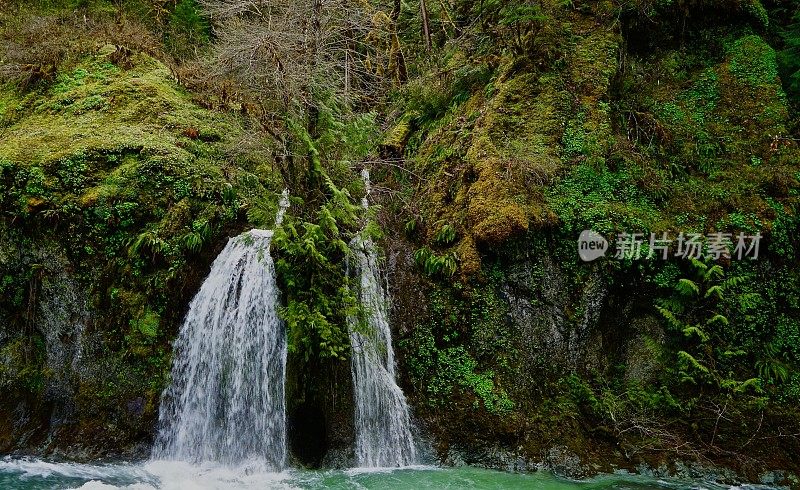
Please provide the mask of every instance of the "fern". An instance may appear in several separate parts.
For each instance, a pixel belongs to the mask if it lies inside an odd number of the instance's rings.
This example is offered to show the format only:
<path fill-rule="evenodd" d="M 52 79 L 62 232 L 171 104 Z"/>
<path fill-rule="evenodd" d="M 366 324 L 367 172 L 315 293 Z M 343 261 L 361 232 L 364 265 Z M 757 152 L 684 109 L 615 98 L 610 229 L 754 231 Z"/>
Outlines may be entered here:
<path fill-rule="evenodd" d="M 442 275 L 446 277 L 452 277 L 457 270 L 458 264 L 457 255 L 454 251 L 442 256 L 434 254 L 428 247 L 424 247 L 414 252 L 414 258 L 416 263 L 424 272 L 428 276 Z"/>
<path fill-rule="evenodd" d="M 707 269 L 703 275 L 704 282 L 710 281 L 718 279 L 724 277 L 724 272 L 721 266 L 716 264 L 711 267 Z"/>
<path fill-rule="evenodd" d="M 148 253 L 153 261 L 159 255 L 166 255 L 169 251 L 170 248 L 168 243 L 162 239 L 153 231 L 145 231 L 129 242 L 128 247 L 128 252 L 129 256 L 133 257 Z"/>
<path fill-rule="evenodd" d="M 694 296 L 700 294 L 700 290 L 698 285 L 693 281 L 689 279 L 685 278 L 681 278 L 676 285 L 675 288 L 679 293 L 685 296 Z"/>
<path fill-rule="evenodd" d="M 678 351 L 678 357 L 684 368 L 689 368 L 705 375 L 711 374 L 708 368 L 702 364 L 694 357 L 686 351 Z"/>
<path fill-rule="evenodd" d="M 663 307 L 657 306 L 656 308 L 667 321 L 670 326 L 676 330 L 680 330 L 684 328 L 683 323 L 677 319 L 674 313 L 668 309 Z"/>
<path fill-rule="evenodd" d="M 449 224 L 445 224 L 436 234 L 434 240 L 438 243 L 442 245 L 448 245 L 454 242 L 456 239 L 457 234 L 455 228 Z"/>
<path fill-rule="evenodd" d="M 182 240 L 187 250 L 192 253 L 198 253 L 202 247 L 203 243 L 203 238 L 199 233 L 195 232 L 189 232 L 182 237 Z"/>
<path fill-rule="evenodd" d="M 714 285 L 706 290 L 705 295 L 704 293 L 704 298 L 708 298 L 713 295 L 719 300 L 724 300 L 723 287 L 720 285 Z"/>
<path fill-rule="evenodd" d="M 417 227 L 417 220 L 415 219 L 411 219 L 406 222 L 404 226 L 404 230 L 407 236 L 411 235 L 416 231 Z"/>
<path fill-rule="evenodd" d="M 760 378 L 770 384 L 777 384 L 784 383 L 789 379 L 790 371 L 788 364 L 779 358 L 780 354 L 780 349 L 773 341 L 765 345 L 760 358 L 756 363 L 756 368 Z"/>
<path fill-rule="evenodd" d="M 703 277 L 708 269 L 708 265 L 707 265 L 703 262 L 695 258 L 691 258 L 690 261 L 691 265 L 695 268 L 697 273 Z"/>
<path fill-rule="evenodd" d="M 733 276 L 721 282 L 721 286 L 725 289 L 735 288 L 741 285 L 748 280 L 748 276 Z"/>
<path fill-rule="evenodd" d="M 700 341 L 702 343 L 708 342 L 709 337 L 702 329 L 697 326 L 690 325 L 685 327 L 683 331 L 685 337 L 689 337 L 696 336 Z"/>
<path fill-rule="evenodd" d="M 729 325 L 729 320 L 725 316 L 720 314 L 716 314 L 710 319 L 706 321 L 706 325 L 713 325 L 714 323 L 718 323 L 725 326 Z"/>

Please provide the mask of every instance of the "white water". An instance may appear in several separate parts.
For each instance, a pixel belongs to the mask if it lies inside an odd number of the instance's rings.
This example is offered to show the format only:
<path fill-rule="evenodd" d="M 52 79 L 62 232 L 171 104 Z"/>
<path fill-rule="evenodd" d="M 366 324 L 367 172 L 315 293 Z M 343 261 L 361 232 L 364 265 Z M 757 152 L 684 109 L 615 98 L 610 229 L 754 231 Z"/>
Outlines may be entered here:
<path fill-rule="evenodd" d="M 287 459 L 285 397 L 285 371 L 287 352 L 285 326 L 277 316 L 278 293 L 273 262 L 269 252 L 272 231 L 253 230 L 230 240 L 212 265 L 211 272 L 192 301 L 176 342 L 171 384 L 163 393 L 159 419 L 160 429 L 152 454 L 153 459 L 203 463 L 207 462 L 250 466 L 260 470 L 279 470 L 285 467 Z M 275 222 L 279 225 L 288 202 L 288 194 L 285 190 Z"/>
<path fill-rule="evenodd" d="M 417 462 L 416 448 L 411 432 L 409 409 L 404 395 L 396 382 L 394 356 L 388 319 L 388 296 L 381 278 L 376 249 L 371 240 L 365 240 L 357 236 L 350 244 L 353 255 L 349 269 L 356 282 L 358 299 L 366 312 L 366 316 L 361 323 L 355 318 L 349 319 L 350 337 L 352 349 L 351 368 L 354 390 L 356 438 L 355 451 L 358 467 L 392 467 L 412 465 Z M 366 168 L 362 173 L 368 194 L 370 190 L 369 174 Z M 362 202 L 365 209 L 368 204 L 366 196 Z"/>

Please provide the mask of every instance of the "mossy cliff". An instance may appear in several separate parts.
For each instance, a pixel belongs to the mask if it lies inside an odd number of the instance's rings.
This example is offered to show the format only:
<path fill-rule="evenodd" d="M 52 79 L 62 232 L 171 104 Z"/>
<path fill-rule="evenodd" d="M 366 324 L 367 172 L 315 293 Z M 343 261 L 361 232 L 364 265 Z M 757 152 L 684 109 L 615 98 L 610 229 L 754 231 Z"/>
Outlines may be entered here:
<path fill-rule="evenodd" d="M 800 163 L 795 114 L 782 86 L 766 12 L 760 3 L 694 3 L 628 6 L 589 1 L 580 6 L 541 8 L 546 20 L 530 29 L 530 43 L 512 38 L 500 49 L 486 48 L 479 36 L 451 45 L 448 56 L 418 86 L 411 82 L 398 98 L 401 128 L 413 127 L 403 150 L 410 173 L 388 172 L 385 177 L 407 194 L 385 218 L 395 234 L 387 243 L 395 289 L 395 310 L 406 387 L 442 458 L 505 468 L 527 468 L 530 461 L 543 461 L 561 472 L 578 475 L 619 467 L 675 468 L 676 461 L 733 467 L 753 480 L 774 478 L 768 470 L 799 471 L 791 455 L 800 451 L 795 433 L 800 421 L 796 408 L 798 347 L 796 216 Z M 655 307 L 669 297 L 677 281 L 692 274 L 688 259 L 608 260 L 587 264 L 580 262 L 576 249 L 578 234 L 590 228 L 612 239 L 618 233 L 663 233 L 763 233 L 759 261 L 722 261 L 731 287 L 718 307 L 728 325 L 709 328 L 714 340 L 700 341 L 712 365 L 683 366 L 693 334 L 673 329 Z M 709 387 L 693 369 L 722 373 Z M 773 441 L 767 445 L 752 445 L 757 438 Z"/>
<path fill-rule="evenodd" d="M 296 464 L 345 465 L 352 459 L 352 403 L 346 318 L 359 312 L 347 283 L 348 242 L 359 232 L 381 241 L 393 295 L 393 325 L 399 377 L 420 428 L 440 461 L 527 470 L 542 462 L 560 473 L 578 477 L 619 468 L 692 473 L 717 468 L 722 479 L 734 479 L 729 468 L 748 479 L 798 485 L 800 442 L 800 245 L 797 240 L 800 151 L 790 32 L 798 2 L 704 1 L 442 2 L 432 9 L 431 53 L 422 50 L 418 15 L 402 3 L 399 12 L 371 17 L 393 25 L 389 66 L 395 72 L 356 102 L 321 89 L 310 110 L 295 101 L 280 118 L 274 94 L 201 73 L 213 33 L 193 2 L 159 3 L 163 17 L 132 23 L 141 2 L 65 2 L 14 4 L 24 15 L 0 28 L 0 37 L 26 41 L 30 64 L 8 47 L 0 74 L 0 381 L 0 450 L 81 456 L 146 454 L 156 427 L 158 399 L 170 372 L 171 345 L 186 307 L 227 238 L 251 227 L 272 227 L 278 192 L 290 186 L 293 204 L 273 243 L 291 351 L 287 386 L 291 445 Z M 613 239 L 616 233 L 762 233 L 759 260 L 610 259 L 581 263 L 576 250 L 578 234 L 587 228 Z M 369 166 L 374 184 L 367 216 L 357 202 L 365 191 L 356 171 Z M 49 25 L 71 48 L 65 53 L 30 33 Z M 77 21 L 97 35 L 89 39 L 68 29 Z M 155 41 L 149 23 L 168 26 Z"/>
<path fill-rule="evenodd" d="M 3 360 L 0 378 L 5 393 L 0 411 L 1 451 L 25 448 L 59 452 L 76 445 L 79 454 L 147 451 L 156 419 L 159 397 L 170 372 L 171 343 L 187 304 L 228 235 L 242 229 L 254 195 L 274 203 L 275 176 L 255 151 L 239 159 L 229 149 L 240 142 L 247 120 L 198 107 L 163 64 L 142 53 L 122 53 L 112 45 L 99 47 L 76 63 L 62 68 L 53 83 L 25 93 L 6 86 L 0 99 L 0 183 L 2 194 L 0 273 L 3 296 L 0 320 Z"/>

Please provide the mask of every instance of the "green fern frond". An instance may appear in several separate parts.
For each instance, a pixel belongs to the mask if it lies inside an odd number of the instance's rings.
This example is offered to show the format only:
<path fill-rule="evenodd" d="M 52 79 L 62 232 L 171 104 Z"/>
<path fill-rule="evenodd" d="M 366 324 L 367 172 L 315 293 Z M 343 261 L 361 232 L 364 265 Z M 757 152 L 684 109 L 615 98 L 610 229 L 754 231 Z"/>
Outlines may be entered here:
<path fill-rule="evenodd" d="M 686 351 L 680 351 L 677 353 L 678 357 L 679 363 L 685 367 L 689 367 L 698 372 L 707 375 L 711 373 L 708 368 L 702 364 L 694 357 Z"/>
<path fill-rule="evenodd" d="M 712 296 L 716 296 L 717 299 L 722 300 L 724 299 L 723 288 L 719 285 L 715 285 L 706 290 L 704 297 L 704 298 L 708 298 Z"/>
<path fill-rule="evenodd" d="M 699 286 L 693 281 L 689 279 L 685 278 L 681 278 L 676 285 L 675 288 L 679 293 L 685 296 L 699 295 L 700 291 Z"/>
<path fill-rule="evenodd" d="M 700 328 L 697 326 L 686 326 L 683 330 L 684 336 L 688 338 L 688 337 L 697 336 L 702 344 L 709 340 L 709 336 Z"/>
<path fill-rule="evenodd" d="M 706 325 L 710 325 L 715 323 L 719 323 L 726 326 L 729 325 L 729 320 L 725 316 L 720 314 L 716 314 L 710 319 L 706 321 Z"/>
<path fill-rule="evenodd" d="M 656 308 L 662 316 L 666 319 L 669 326 L 677 330 L 680 330 L 684 328 L 684 324 L 675 316 L 673 312 L 665 308 L 657 306 Z"/>
<path fill-rule="evenodd" d="M 715 264 L 706 271 L 703 275 L 704 280 L 708 281 L 724 277 L 724 271 L 720 265 Z"/>

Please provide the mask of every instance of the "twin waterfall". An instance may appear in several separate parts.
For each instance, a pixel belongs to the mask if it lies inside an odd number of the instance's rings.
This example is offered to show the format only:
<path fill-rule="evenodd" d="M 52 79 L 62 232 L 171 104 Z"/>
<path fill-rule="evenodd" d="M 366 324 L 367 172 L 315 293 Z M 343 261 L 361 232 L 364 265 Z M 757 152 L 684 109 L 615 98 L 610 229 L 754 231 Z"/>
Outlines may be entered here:
<path fill-rule="evenodd" d="M 385 467 L 410 465 L 416 462 L 416 452 L 406 400 L 395 379 L 395 367 L 388 316 L 388 298 L 380 274 L 377 252 L 372 241 L 357 236 L 349 245 L 354 254 L 349 269 L 356 283 L 357 295 L 366 314 L 364 319 L 351 318 L 349 322 L 352 351 L 351 368 L 354 390 L 357 464 L 362 467 Z M 362 172 L 368 195 L 370 191 L 369 175 L 366 169 Z M 366 196 L 361 204 L 366 208 L 368 204 Z"/>
<path fill-rule="evenodd" d="M 277 315 L 278 297 L 274 266 L 269 250 L 273 231 L 253 230 L 230 240 L 212 265 L 211 272 L 192 301 L 176 342 L 171 384 L 163 393 L 159 416 L 160 428 L 153 451 L 153 458 L 186 461 L 196 463 L 212 461 L 230 465 L 247 463 L 273 470 L 283 469 L 287 463 L 285 388 L 287 345 L 285 326 Z M 284 192 L 276 220 L 279 225 L 288 202 L 288 192 Z"/>
<path fill-rule="evenodd" d="M 230 466 L 244 465 L 267 471 L 278 471 L 286 467 L 288 458 L 285 389 L 287 352 L 287 338 L 285 326 L 278 316 L 279 295 L 270 248 L 272 230 L 252 230 L 230 240 L 214 262 L 209 275 L 192 301 L 174 346 L 175 355 L 171 383 L 162 396 L 159 418 L 159 431 L 152 453 L 153 459 L 184 461 L 194 463 L 214 462 Z M 363 467 L 404 467 L 417 461 L 406 399 L 395 381 L 395 368 L 387 312 L 388 304 L 386 291 L 381 281 L 376 250 L 371 241 L 356 237 L 351 244 L 353 255 L 348 266 L 365 312 L 364 319 L 349 319 L 352 354 L 351 366 L 354 389 L 357 465 Z M 278 226 L 288 205 L 288 191 L 284 191 L 276 220 Z M 369 177 L 365 170 L 363 174 L 369 191 Z"/>

